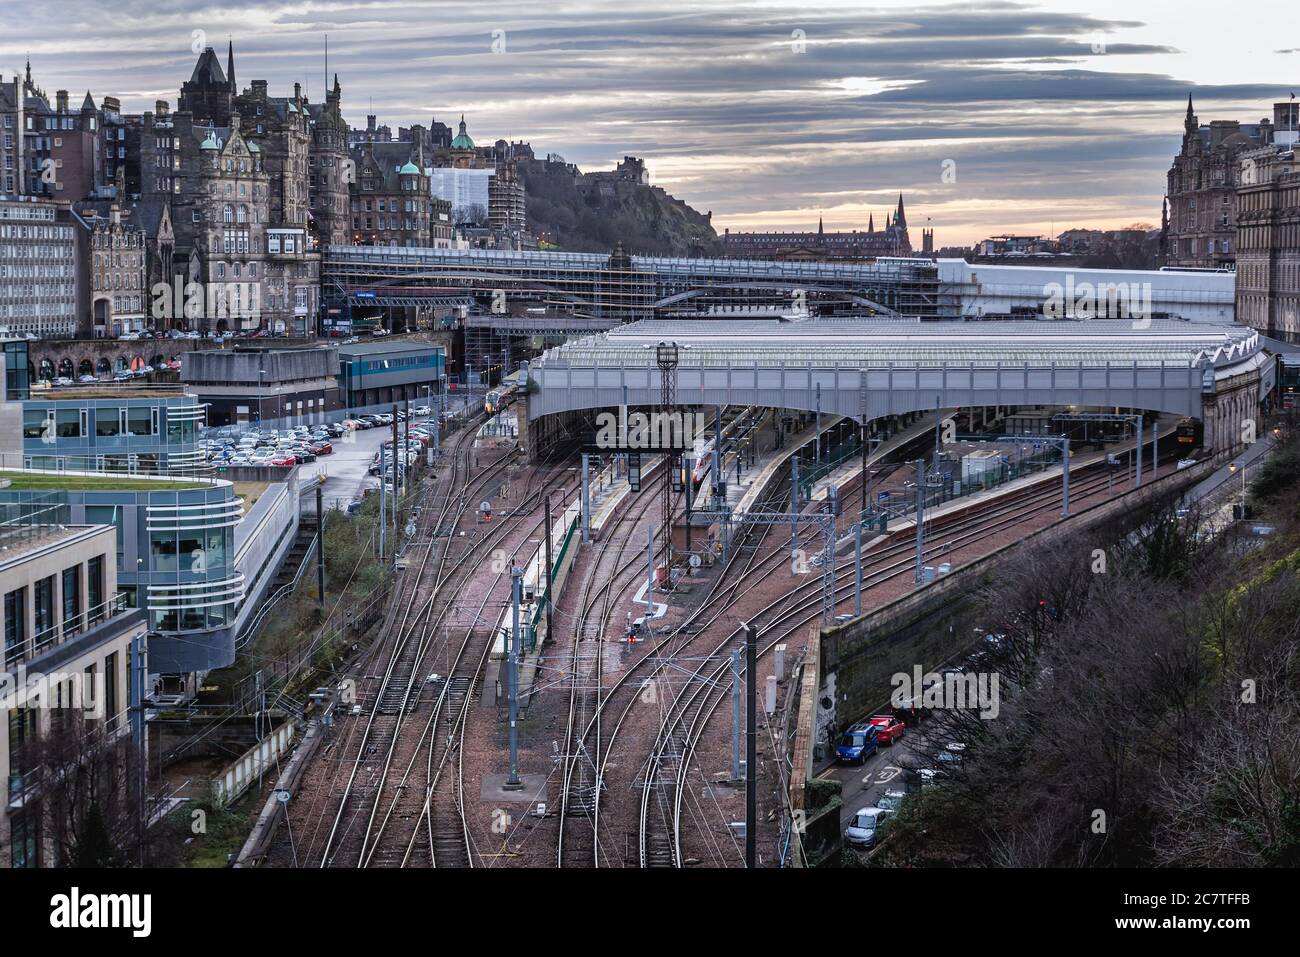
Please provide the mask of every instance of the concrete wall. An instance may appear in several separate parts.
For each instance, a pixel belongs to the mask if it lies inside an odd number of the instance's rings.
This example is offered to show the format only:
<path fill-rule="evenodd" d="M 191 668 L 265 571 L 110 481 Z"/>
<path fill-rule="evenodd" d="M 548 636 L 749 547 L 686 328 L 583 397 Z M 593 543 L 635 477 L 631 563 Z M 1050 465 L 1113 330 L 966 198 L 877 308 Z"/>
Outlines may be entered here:
<path fill-rule="evenodd" d="M 219 351 L 187 352 L 182 357 L 181 381 L 199 386 L 212 385 L 217 392 L 230 393 L 231 387 L 244 386 L 256 391 L 259 387 L 270 388 L 279 385 L 294 385 L 299 383 L 334 382 L 339 370 L 338 347 L 329 347 L 305 348 L 268 352 Z"/>

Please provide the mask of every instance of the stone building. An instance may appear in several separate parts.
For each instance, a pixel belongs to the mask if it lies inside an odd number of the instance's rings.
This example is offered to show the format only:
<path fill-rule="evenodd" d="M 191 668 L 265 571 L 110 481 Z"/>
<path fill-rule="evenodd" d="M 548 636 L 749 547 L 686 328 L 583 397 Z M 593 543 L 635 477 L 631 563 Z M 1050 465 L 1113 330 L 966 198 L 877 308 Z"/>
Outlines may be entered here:
<path fill-rule="evenodd" d="M 90 297 L 93 335 L 97 338 L 115 337 L 128 332 L 138 332 L 149 327 L 148 317 L 150 301 L 147 275 L 145 235 L 139 220 L 123 216 L 120 208 L 114 201 L 101 211 L 96 208 L 83 209 L 80 215 L 89 228 Z"/>
<path fill-rule="evenodd" d="M 1275 127 L 1273 144 L 1241 154 L 1240 186 L 1236 198 L 1237 243 L 1236 319 L 1272 337 L 1300 343 L 1300 166 L 1296 165 L 1297 122 L 1296 103 L 1282 103 L 1275 106 Z"/>
<path fill-rule="evenodd" d="M 725 253 L 728 257 L 785 260 L 849 260 L 872 259 L 884 256 L 909 256 L 912 252 L 902 193 L 893 215 L 886 214 L 884 228 L 877 230 L 871 215 L 866 230 L 826 232 L 820 220 L 816 232 L 733 232 L 727 229 L 721 237 Z M 624 176 L 635 174 L 636 168 L 628 166 Z"/>
<path fill-rule="evenodd" d="M 354 152 L 356 182 L 351 185 L 352 242 L 356 244 L 404 247 L 421 247 L 432 245 L 433 201 L 430 190 L 430 178 L 424 167 L 422 151 L 418 140 L 413 143 L 366 143 Z"/>
<path fill-rule="evenodd" d="M 166 201 L 172 233 L 170 283 L 176 292 L 155 301 L 155 325 L 215 331 L 264 329 L 277 334 L 304 335 L 314 332 L 319 293 L 319 257 L 309 225 L 311 120 L 307 102 L 296 84 L 293 97 L 270 97 L 265 81 L 255 81 L 242 95 L 236 91 L 232 45 L 224 72 L 211 47 L 201 54 L 189 81 L 182 85 L 178 111 L 171 113 L 164 100 L 143 117 L 141 142 L 142 200 L 153 201 L 148 223 L 163 224 L 155 204 Z M 164 264 L 169 256 L 165 236 L 146 235 L 158 252 L 152 263 Z"/>
<path fill-rule="evenodd" d="M 328 92 L 324 105 L 307 104 L 311 133 L 311 142 L 308 157 L 308 172 L 311 221 L 320 244 L 327 245 L 347 245 L 349 241 L 350 211 L 349 185 L 354 178 L 355 169 L 348 155 L 348 126 L 341 113 L 341 88 L 336 74 L 333 89 Z"/>
<path fill-rule="evenodd" d="M 0 195 L 19 195 L 26 192 L 26 158 L 24 129 L 25 104 L 22 78 L 16 74 L 8 81 L 0 74 Z"/>
<path fill-rule="evenodd" d="M 1206 268 L 1228 268 L 1234 264 L 1236 251 L 1236 200 L 1242 153 L 1271 143 L 1273 125 L 1267 118 L 1256 124 L 1243 124 L 1233 120 L 1216 120 L 1207 125 L 1199 124 L 1189 95 L 1185 119 L 1182 145 L 1167 176 L 1168 218 L 1165 259 L 1168 266 Z"/>

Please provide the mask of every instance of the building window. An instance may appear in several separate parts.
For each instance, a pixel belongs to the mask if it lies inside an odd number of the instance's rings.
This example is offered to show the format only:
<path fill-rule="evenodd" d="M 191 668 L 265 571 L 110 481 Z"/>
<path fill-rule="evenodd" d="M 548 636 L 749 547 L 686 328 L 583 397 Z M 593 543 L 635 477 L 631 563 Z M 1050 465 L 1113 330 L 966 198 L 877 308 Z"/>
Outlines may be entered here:
<path fill-rule="evenodd" d="M 11 867 L 25 869 L 39 867 L 37 836 L 25 813 L 15 813 L 10 819 L 11 855 Z M 11 768 L 18 768 L 16 760 L 11 760 Z"/>
<path fill-rule="evenodd" d="M 77 409 L 59 409 L 56 413 L 56 426 L 57 436 L 61 438 L 80 438 L 82 434 L 82 411 Z"/>
<path fill-rule="evenodd" d="M 54 599 L 55 583 L 55 576 L 51 576 L 38 580 L 35 586 L 34 601 L 34 623 L 35 633 L 34 637 L 38 647 L 35 651 L 39 652 L 39 646 L 48 641 L 55 626 L 55 603 Z"/>
<path fill-rule="evenodd" d="M 87 563 L 87 601 L 89 620 L 92 624 L 106 617 L 105 596 L 104 555 L 90 557 Z"/>
<path fill-rule="evenodd" d="M 118 669 L 117 664 L 118 654 L 114 652 L 106 656 L 104 666 L 105 697 L 104 708 L 104 713 L 107 730 L 111 731 L 116 729 L 118 722 Z"/>
<path fill-rule="evenodd" d="M 6 666 L 14 660 L 18 660 L 24 654 L 26 639 L 26 587 L 6 593 L 4 601 L 4 661 Z"/>
<path fill-rule="evenodd" d="M 153 409 L 146 407 L 134 407 L 126 410 L 127 422 L 127 431 L 130 435 L 139 436 L 151 436 L 154 432 L 152 424 L 153 418 Z"/>
<path fill-rule="evenodd" d="M 81 569 L 79 564 L 64 570 L 62 574 L 62 604 L 64 631 L 64 638 L 70 637 L 81 631 L 81 598 L 80 589 Z"/>
<path fill-rule="evenodd" d="M 112 437 L 121 434 L 121 417 L 119 408 L 98 408 L 95 413 L 95 421 L 96 437 Z"/>
<path fill-rule="evenodd" d="M 36 410 L 28 409 L 23 412 L 23 439 L 45 439 L 52 442 L 54 431 L 54 421 L 50 410 Z"/>

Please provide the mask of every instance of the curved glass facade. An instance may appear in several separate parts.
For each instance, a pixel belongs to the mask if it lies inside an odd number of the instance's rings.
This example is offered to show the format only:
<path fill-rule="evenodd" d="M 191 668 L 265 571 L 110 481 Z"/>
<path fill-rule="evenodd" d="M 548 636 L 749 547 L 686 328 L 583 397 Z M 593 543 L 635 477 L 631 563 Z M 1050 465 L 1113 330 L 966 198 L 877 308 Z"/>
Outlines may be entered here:
<path fill-rule="evenodd" d="M 145 505 L 149 547 L 149 581 L 146 586 L 152 627 L 160 631 L 178 632 L 222 628 L 228 625 L 234 608 L 243 599 L 243 576 L 233 572 L 233 529 L 242 516 L 243 500 L 235 497 L 201 502 L 181 501 L 179 494 L 177 503 Z"/>

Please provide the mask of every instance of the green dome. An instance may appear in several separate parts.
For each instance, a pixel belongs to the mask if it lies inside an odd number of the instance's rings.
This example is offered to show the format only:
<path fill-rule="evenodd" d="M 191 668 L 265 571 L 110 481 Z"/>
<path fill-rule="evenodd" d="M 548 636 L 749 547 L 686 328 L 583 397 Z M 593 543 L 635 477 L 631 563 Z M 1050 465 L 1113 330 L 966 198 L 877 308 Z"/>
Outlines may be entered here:
<path fill-rule="evenodd" d="M 459 124 L 459 130 L 458 134 L 451 142 L 451 148 L 459 150 L 470 150 L 474 149 L 474 142 L 467 132 L 463 114 Z"/>
<path fill-rule="evenodd" d="M 420 174 L 421 170 L 413 163 L 408 161 L 405 165 L 400 168 L 399 175 Z"/>

